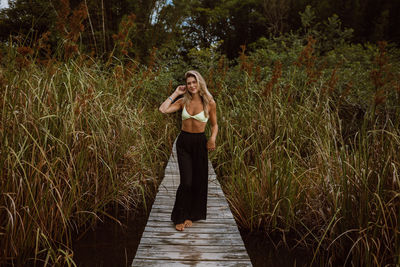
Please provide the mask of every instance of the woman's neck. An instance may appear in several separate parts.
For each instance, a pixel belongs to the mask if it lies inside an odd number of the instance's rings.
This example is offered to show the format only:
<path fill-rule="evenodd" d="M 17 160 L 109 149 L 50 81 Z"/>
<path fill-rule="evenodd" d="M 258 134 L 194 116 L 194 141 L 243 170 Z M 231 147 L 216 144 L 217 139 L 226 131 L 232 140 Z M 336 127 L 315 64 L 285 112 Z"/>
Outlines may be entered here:
<path fill-rule="evenodd" d="M 197 94 L 192 94 L 192 101 L 201 101 L 201 97 L 199 93 L 195 93 Z"/>

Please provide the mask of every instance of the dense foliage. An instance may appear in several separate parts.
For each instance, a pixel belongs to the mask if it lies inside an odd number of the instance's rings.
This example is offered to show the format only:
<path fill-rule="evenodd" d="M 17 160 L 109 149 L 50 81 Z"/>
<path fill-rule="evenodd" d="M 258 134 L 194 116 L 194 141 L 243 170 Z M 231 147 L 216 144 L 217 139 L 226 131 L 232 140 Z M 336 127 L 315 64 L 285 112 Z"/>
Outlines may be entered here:
<path fill-rule="evenodd" d="M 212 158 L 236 219 L 244 229 L 263 232 L 278 247 L 309 247 L 313 252 L 309 262 L 318 266 L 393 266 L 400 261 L 399 240 L 400 184 L 399 167 L 400 131 L 399 116 L 400 108 L 399 59 L 386 51 L 386 43 L 366 48 L 355 45 L 343 45 L 323 56 L 318 53 L 316 40 L 309 37 L 307 45 L 303 46 L 299 40 L 283 38 L 268 42 L 268 49 L 262 48 L 248 55 L 242 54 L 238 66 L 227 70 L 223 61 L 207 72 L 218 106 L 220 132 L 219 137 L 219 148 Z"/>
<path fill-rule="evenodd" d="M 49 265 L 73 265 L 72 237 L 95 225 L 106 217 L 113 218 L 113 210 L 119 207 L 127 210 L 136 209 L 146 204 L 143 200 L 154 193 L 166 162 L 169 156 L 174 135 L 178 129 L 173 118 L 165 118 L 154 106 L 161 102 L 166 91 L 156 91 L 157 86 L 154 80 L 167 85 L 171 77 L 167 72 L 157 73 L 150 69 L 136 69 L 135 63 L 123 65 L 116 62 L 105 67 L 86 57 L 64 63 L 55 60 L 44 63 L 35 63 L 30 55 L 15 58 L 11 49 L 6 59 L 12 65 L 0 66 L 0 103 L 1 108 L 0 135 L 1 144 L 0 151 L 0 265 L 7 263 L 17 266 L 40 265 L 44 262 Z"/>
<path fill-rule="evenodd" d="M 86 13 L 82 18 L 85 29 L 79 36 L 83 51 L 104 57 L 110 54 L 122 39 L 128 37 L 131 42 L 126 50 L 130 56 L 144 62 L 148 60 L 153 47 L 163 50 L 171 48 L 185 56 L 191 47 L 206 48 L 218 41 L 222 44 L 218 50 L 232 59 L 237 57 L 241 45 L 249 45 L 264 37 L 276 36 L 301 29 L 302 22 L 298 15 L 309 5 L 315 8 L 315 19 L 310 26 L 322 24 L 335 14 L 341 18 L 344 28 L 354 29 L 352 41 L 377 43 L 377 41 L 384 40 L 400 44 L 400 2 L 393 0 L 342 0 L 338 1 L 322 0 L 225 0 L 218 1 L 206 0 L 117 0 L 113 1 L 95 0 L 12 0 L 8 9 L 3 9 L 0 13 L 0 40 L 4 41 L 9 40 L 10 36 L 18 36 L 25 40 L 25 45 L 29 46 L 44 33 L 50 31 L 54 36 L 69 33 L 71 24 L 79 13 Z M 133 15 L 133 23 L 128 36 L 116 36 L 123 25 L 125 18 Z M 56 48 L 60 39 L 53 37 L 51 47 Z"/>

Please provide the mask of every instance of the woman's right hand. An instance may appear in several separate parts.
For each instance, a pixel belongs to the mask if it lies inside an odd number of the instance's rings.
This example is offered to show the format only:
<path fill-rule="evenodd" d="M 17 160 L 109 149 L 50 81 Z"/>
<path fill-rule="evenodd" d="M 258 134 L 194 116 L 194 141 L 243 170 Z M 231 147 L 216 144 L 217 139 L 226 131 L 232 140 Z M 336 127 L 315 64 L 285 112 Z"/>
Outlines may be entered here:
<path fill-rule="evenodd" d="M 183 95 L 186 91 L 186 86 L 184 85 L 180 85 L 176 88 L 175 93 L 179 95 Z"/>

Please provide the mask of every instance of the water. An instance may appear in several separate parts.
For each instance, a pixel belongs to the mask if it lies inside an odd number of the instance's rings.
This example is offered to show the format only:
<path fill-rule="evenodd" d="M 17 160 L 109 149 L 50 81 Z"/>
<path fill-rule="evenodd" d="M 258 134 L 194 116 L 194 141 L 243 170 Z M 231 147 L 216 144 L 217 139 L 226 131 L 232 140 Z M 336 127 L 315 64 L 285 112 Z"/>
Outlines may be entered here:
<path fill-rule="evenodd" d="M 308 251 L 301 248 L 297 248 L 293 250 L 286 248 L 282 245 L 277 249 L 272 245 L 280 242 L 277 240 L 270 240 L 264 233 L 258 232 L 253 232 L 253 233 L 241 230 L 240 232 L 253 266 L 256 267 L 272 267 L 276 266 L 283 267 L 304 266 L 308 266 L 312 258 L 312 254 Z"/>
<path fill-rule="evenodd" d="M 113 266 L 117 267 L 121 266 L 130 266 L 133 260 L 148 218 L 148 212 L 143 209 L 135 213 L 122 214 L 122 212 L 116 216 L 122 222 L 122 226 L 110 219 L 108 219 L 103 223 L 99 224 L 96 228 L 85 233 L 83 237 L 74 242 L 74 259 L 78 266 L 87 267 L 103 267 Z"/>

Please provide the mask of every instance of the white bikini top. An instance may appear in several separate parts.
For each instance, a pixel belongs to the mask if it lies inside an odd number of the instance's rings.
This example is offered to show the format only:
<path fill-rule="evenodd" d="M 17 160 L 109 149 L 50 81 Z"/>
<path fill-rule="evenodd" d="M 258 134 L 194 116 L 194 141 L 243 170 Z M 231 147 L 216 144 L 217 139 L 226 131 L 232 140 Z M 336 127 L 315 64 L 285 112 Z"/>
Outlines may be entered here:
<path fill-rule="evenodd" d="M 182 111 L 182 120 L 186 120 L 187 119 L 192 118 L 201 122 L 205 122 L 205 124 L 208 120 L 207 116 L 206 118 L 205 115 L 204 110 L 197 114 L 193 115 L 193 116 L 189 114 L 184 106 L 183 110 Z"/>

